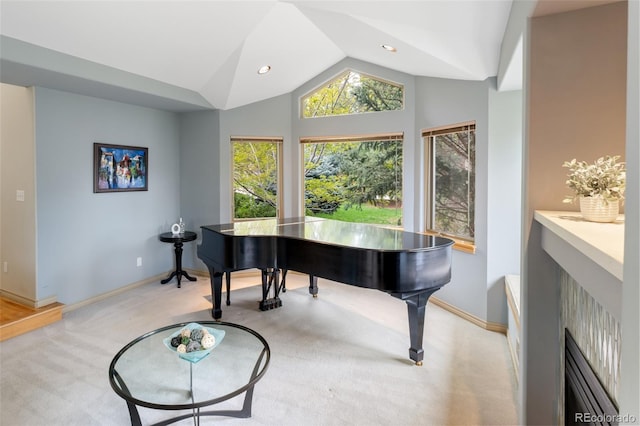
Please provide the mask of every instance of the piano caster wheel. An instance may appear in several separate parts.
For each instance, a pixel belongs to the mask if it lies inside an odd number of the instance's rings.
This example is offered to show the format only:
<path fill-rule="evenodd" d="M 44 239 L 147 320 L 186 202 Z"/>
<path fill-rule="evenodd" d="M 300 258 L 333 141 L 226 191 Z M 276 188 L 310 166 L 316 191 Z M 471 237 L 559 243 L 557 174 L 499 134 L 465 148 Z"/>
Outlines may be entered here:
<path fill-rule="evenodd" d="M 419 367 L 423 365 L 423 361 L 416 361 L 415 365 Z"/>
<path fill-rule="evenodd" d="M 313 298 L 316 299 L 318 298 L 318 295 L 317 294 L 313 294 Z"/>

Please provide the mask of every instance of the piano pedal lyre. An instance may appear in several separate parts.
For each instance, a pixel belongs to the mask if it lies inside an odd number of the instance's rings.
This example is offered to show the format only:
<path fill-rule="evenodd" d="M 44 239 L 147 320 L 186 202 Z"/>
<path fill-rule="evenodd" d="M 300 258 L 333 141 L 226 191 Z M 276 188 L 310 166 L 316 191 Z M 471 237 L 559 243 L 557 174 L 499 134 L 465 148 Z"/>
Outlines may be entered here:
<path fill-rule="evenodd" d="M 282 306 L 282 302 L 279 296 L 280 291 L 284 284 L 284 273 L 283 276 L 282 282 L 278 282 L 280 269 L 274 268 L 267 268 L 262 270 L 262 299 L 259 303 L 259 309 L 262 311 L 278 308 Z M 269 299 L 269 294 L 273 287 L 274 296 Z"/>

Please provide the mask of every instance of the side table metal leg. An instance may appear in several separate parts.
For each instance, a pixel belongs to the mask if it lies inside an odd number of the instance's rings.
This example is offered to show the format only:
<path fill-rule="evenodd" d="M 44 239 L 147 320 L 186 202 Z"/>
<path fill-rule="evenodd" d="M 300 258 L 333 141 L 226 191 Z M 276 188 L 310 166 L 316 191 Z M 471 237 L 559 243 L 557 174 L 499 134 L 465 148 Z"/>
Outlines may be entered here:
<path fill-rule="evenodd" d="M 127 401 L 127 406 L 130 416 L 132 426 L 142 426 L 141 418 L 140 417 L 135 404 Z M 124 381 L 117 371 L 114 370 L 114 376 L 116 380 L 121 387 L 126 393 L 131 394 L 127 387 Z"/>
<path fill-rule="evenodd" d="M 193 363 L 189 363 L 190 367 L 190 393 L 192 404 L 195 405 L 195 402 L 193 390 Z M 194 425 L 199 426 L 199 408 L 194 408 L 192 409 Z"/>
<path fill-rule="evenodd" d="M 127 402 L 127 405 L 130 416 L 132 426 L 142 426 L 142 423 L 138 412 L 136 407 L 133 403 Z"/>

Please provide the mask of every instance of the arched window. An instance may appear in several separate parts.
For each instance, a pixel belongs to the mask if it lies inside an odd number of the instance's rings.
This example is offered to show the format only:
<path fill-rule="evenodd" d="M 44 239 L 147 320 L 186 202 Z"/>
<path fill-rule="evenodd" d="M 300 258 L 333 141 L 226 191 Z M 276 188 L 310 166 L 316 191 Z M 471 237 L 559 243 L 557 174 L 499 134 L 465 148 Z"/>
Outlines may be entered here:
<path fill-rule="evenodd" d="M 402 110 L 404 106 L 404 89 L 402 85 L 383 80 L 372 76 L 348 70 L 333 79 L 323 86 L 302 98 L 301 112 L 303 118 L 308 118 L 356 114 L 379 111 Z"/>

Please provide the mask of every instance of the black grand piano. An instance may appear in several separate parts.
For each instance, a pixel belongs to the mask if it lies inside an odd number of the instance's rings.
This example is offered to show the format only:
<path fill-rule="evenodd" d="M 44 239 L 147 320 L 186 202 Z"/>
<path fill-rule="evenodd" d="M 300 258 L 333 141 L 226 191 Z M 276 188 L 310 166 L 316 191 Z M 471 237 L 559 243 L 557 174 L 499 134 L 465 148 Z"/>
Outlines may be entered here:
<path fill-rule="evenodd" d="M 222 318 L 221 299 L 223 276 L 227 275 L 227 298 L 229 293 L 230 272 L 245 269 L 256 268 L 262 270 L 262 299 L 259 305 L 261 311 L 281 307 L 280 293 L 286 289 L 285 277 L 288 270 L 306 273 L 310 278 L 309 292 L 315 297 L 318 291 L 317 277 L 352 285 L 380 290 L 405 301 L 408 307 L 410 338 L 409 358 L 421 366 L 424 357 L 422 344 L 426 303 L 432 294 L 450 281 L 452 240 L 445 238 L 368 225 L 329 220 L 311 217 L 257 220 L 207 226 L 202 226 L 202 242 L 197 249 L 197 255 L 207 265 L 210 274 L 213 304 L 212 315 L 215 320 Z"/>

